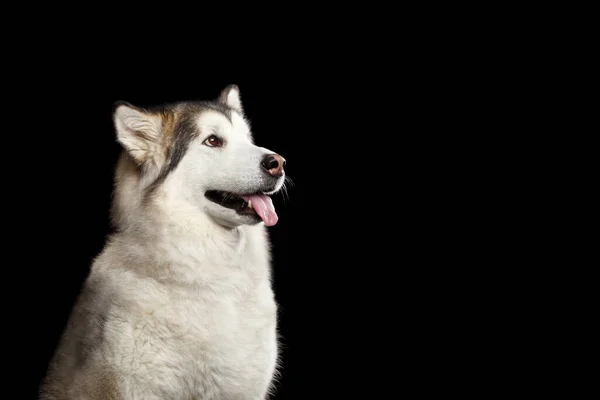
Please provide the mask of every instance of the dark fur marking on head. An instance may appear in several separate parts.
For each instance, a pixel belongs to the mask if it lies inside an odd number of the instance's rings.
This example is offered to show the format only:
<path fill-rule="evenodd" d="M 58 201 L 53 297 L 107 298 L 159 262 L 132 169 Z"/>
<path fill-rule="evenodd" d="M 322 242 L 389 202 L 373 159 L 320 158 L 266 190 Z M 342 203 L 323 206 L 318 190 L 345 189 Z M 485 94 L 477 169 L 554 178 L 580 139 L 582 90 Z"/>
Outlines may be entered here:
<path fill-rule="evenodd" d="M 232 109 L 225 105 L 213 102 L 190 102 L 184 103 L 181 110 L 177 112 L 179 114 L 172 133 L 172 140 L 168 150 L 166 161 L 155 181 L 148 187 L 147 194 L 151 194 L 166 178 L 178 165 L 187 151 L 190 144 L 200 133 L 196 124 L 196 119 L 201 113 L 209 110 L 218 112 L 227 118 L 232 123 Z"/>
<path fill-rule="evenodd" d="M 232 122 L 232 113 L 233 109 L 225 104 L 217 102 L 211 102 L 205 101 L 207 102 L 198 102 L 194 104 L 198 107 L 198 111 L 212 110 L 220 113 L 227 118 L 229 122 Z"/>

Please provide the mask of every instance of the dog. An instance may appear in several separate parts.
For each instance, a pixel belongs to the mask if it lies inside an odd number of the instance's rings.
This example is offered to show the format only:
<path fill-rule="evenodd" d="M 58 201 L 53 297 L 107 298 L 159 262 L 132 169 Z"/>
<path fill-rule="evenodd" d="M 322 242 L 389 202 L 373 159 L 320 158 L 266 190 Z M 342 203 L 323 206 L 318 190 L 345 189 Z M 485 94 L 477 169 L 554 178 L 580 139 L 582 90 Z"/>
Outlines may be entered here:
<path fill-rule="evenodd" d="M 116 103 L 112 111 L 117 143 L 123 148 L 115 169 L 111 218 L 114 228 L 100 254 L 96 257 L 40 386 L 40 400 L 154 399 L 255 400 L 268 398 L 273 392 L 279 365 L 278 309 L 271 282 L 271 249 L 267 228 L 279 221 L 270 196 L 286 188 L 285 158 L 256 144 L 242 104 L 238 85 L 229 85 L 211 100 L 178 102 L 144 109 L 125 102 Z"/>

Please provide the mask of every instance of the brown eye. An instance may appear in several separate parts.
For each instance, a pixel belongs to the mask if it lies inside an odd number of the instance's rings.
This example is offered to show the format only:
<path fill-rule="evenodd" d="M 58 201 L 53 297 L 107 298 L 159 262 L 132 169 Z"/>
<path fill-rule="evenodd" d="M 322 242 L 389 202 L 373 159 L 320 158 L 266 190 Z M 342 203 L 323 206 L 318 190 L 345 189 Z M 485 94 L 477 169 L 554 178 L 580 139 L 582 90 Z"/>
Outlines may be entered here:
<path fill-rule="evenodd" d="M 212 135 L 205 139 L 204 144 L 205 144 L 210 147 L 221 147 L 222 145 L 222 141 L 216 135 Z"/>

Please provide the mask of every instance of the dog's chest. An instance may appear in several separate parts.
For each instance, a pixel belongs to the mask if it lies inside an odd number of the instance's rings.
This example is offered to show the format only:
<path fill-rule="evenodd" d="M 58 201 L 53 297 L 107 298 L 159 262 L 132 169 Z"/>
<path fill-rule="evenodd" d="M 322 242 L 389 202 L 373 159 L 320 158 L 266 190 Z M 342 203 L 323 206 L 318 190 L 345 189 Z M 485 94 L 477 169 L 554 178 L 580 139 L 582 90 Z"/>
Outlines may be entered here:
<path fill-rule="evenodd" d="M 137 322 L 132 335 L 135 341 L 134 347 L 144 379 L 165 386 L 165 394 L 172 389 L 188 391 L 190 395 L 213 393 L 223 393 L 233 395 L 238 391 L 249 393 L 263 391 L 268 385 L 275 367 L 277 355 L 276 328 L 276 306 L 268 277 L 249 273 L 247 268 L 235 267 L 224 273 L 206 276 L 202 283 L 186 289 L 168 289 L 154 297 L 157 301 L 146 309 L 143 317 Z"/>

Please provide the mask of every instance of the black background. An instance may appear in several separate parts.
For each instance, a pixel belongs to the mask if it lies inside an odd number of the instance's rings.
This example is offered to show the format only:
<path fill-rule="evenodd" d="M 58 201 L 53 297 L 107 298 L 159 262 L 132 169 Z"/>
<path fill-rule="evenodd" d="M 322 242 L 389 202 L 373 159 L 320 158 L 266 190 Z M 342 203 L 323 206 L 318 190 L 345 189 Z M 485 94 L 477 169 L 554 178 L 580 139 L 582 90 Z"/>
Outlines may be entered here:
<path fill-rule="evenodd" d="M 111 119 L 112 104 L 119 99 L 141 106 L 173 101 L 215 97 L 227 84 L 238 83 L 257 143 L 286 156 L 289 176 L 295 181 L 287 202 L 274 198 L 280 221 L 270 231 L 273 242 L 275 293 L 280 304 L 283 368 L 276 398 L 388 398 L 417 391 L 422 396 L 431 392 L 488 394 L 509 387 L 519 360 L 516 354 L 508 370 L 499 369 L 496 361 L 505 358 L 506 335 L 495 335 L 501 326 L 487 296 L 502 304 L 513 292 L 494 292 L 498 281 L 521 279 L 502 269 L 507 264 L 516 267 L 520 258 L 510 260 L 514 237 L 522 235 L 518 220 L 511 224 L 504 196 L 519 208 L 523 194 L 509 187 L 512 178 L 498 186 L 497 178 L 513 165 L 512 149 L 521 147 L 522 125 L 512 120 L 516 109 L 528 110 L 534 96 L 521 96 L 522 63 L 484 34 L 487 18 L 468 18 L 464 25 L 444 9 L 430 7 L 422 14 L 388 12 L 387 19 L 363 14 L 351 17 L 336 8 L 337 15 L 303 18 L 291 36 L 278 31 L 290 21 L 284 18 L 260 40 L 243 43 L 246 31 L 236 31 L 237 41 L 224 40 L 230 21 L 224 16 L 215 17 L 221 29 L 211 31 L 192 23 L 169 31 L 156 21 L 136 17 L 147 26 L 139 30 L 125 17 L 100 20 L 115 37 L 82 34 L 89 20 L 75 17 L 77 26 L 69 27 L 51 18 L 49 28 L 27 23 L 5 37 L 2 83 L 2 146 L 4 314 L 5 351 L 9 353 L 7 385 L 19 393 L 11 398 L 33 398 L 90 264 L 103 246 L 109 227 L 109 209 L 114 165 L 118 151 Z M 198 30 L 184 49 L 175 49 L 188 28 Z M 504 36 L 506 27 L 503 17 L 501 26 L 491 24 L 494 34 Z M 211 44 L 221 49 L 214 53 L 206 48 Z M 346 23 L 348 29 L 338 29 L 336 23 Z"/>

